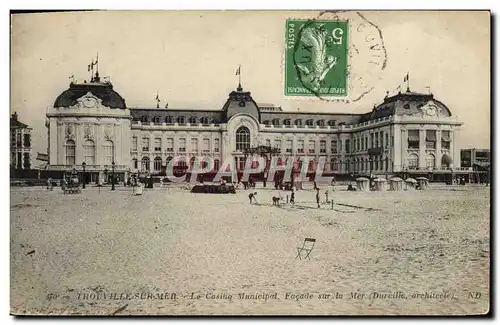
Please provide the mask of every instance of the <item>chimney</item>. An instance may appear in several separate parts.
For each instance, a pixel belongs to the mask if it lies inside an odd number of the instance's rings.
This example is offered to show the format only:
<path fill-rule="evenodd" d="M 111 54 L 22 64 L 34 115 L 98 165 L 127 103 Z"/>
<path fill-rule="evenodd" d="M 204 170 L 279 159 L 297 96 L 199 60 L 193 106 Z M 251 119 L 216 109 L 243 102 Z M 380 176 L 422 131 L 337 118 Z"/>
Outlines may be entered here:
<path fill-rule="evenodd" d="M 16 121 L 18 120 L 18 117 L 17 112 L 14 112 L 14 114 L 12 114 L 12 119 Z"/>

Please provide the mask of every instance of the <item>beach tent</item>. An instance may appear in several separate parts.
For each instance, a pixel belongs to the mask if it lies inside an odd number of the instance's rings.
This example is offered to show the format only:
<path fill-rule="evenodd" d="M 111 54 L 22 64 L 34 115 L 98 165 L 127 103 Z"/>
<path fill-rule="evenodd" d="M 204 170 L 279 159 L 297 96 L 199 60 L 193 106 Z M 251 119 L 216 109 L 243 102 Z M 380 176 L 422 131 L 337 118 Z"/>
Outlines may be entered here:
<path fill-rule="evenodd" d="M 428 180 L 426 177 L 417 177 L 416 180 L 418 181 L 419 187 L 421 190 L 425 190 L 428 186 L 429 181 Z"/>
<path fill-rule="evenodd" d="M 369 189 L 369 179 L 364 177 L 360 177 L 356 179 L 356 183 L 358 190 L 363 191 L 368 191 Z"/>
<path fill-rule="evenodd" d="M 415 189 L 416 183 L 417 185 L 417 180 L 413 178 L 410 177 L 405 180 L 406 188 L 409 189 L 407 188 L 411 189 Z"/>
<path fill-rule="evenodd" d="M 374 185 L 374 189 L 377 191 L 385 191 L 386 189 L 386 179 L 380 178 L 375 178 L 374 180 L 373 178 Z"/>
<path fill-rule="evenodd" d="M 400 178 L 398 177 L 394 177 L 389 180 L 390 190 L 397 191 L 399 191 L 403 190 L 403 180 Z"/>

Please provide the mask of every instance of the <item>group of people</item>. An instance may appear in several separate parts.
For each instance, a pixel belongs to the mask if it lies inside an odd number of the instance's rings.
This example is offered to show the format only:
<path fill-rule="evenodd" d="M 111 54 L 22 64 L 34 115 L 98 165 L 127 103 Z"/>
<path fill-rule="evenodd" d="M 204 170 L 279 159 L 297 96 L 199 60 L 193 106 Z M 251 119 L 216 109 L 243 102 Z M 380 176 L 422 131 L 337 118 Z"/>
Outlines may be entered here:
<path fill-rule="evenodd" d="M 316 182 L 314 182 L 314 190 L 316 193 L 315 197 L 317 206 L 317 208 L 321 208 L 320 201 L 320 189 L 321 188 L 317 187 Z M 280 191 L 277 196 L 273 196 L 272 199 L 272 204 L 278 206 L 280 205 L 280 201 L 283 201 L 282 196 Z M 296 192 L 294 188 L 292 188 L 288 202 L 293 206 L 295 205 L 295 194 Z M 256 200 L 257 192 L 252 192 L 248 195 L 250 204 L 257 203 L 257 198 Z M 329 203 L 329 193 L 328 188 L 325 192 L 326 203 Z"/>

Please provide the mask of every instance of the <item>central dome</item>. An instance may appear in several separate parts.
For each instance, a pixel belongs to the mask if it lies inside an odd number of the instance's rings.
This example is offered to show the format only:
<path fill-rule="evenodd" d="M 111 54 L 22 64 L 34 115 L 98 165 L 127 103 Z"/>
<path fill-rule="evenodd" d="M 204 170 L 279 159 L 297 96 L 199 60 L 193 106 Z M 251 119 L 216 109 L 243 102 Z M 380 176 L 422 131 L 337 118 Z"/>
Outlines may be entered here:
<path fill-rule="evenodd" d="M 77 99 L 90 92 L 97 97 L 102 100 L 102 105 L 111 108 L 126 109 L 125 100 L 115 91 L 114 91 L 111 83 L 83 83 L 79 84 L 71 83 L 69 88 L 60 94 L 55 101 L 54 107 L 69 107 L 77 104 Z"/>

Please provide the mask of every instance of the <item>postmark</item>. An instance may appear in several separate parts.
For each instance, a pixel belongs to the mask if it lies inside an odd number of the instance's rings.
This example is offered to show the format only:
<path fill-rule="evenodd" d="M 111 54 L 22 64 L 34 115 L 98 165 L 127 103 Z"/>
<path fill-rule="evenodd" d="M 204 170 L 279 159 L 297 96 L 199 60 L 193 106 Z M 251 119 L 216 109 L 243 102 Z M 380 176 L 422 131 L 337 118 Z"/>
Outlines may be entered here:
<path fill-rule="evenodd" d="M 341 101 L 347 103 L 358 101 L 372 90 L 381 78 L 387 63 L 387 54 L 381 30 L 360 13 L 352 11 L 325 11 L 314 17 L 291 18 L 286 20 L 285 51 L 283 68 L 285 97 L 293 98 L 318 99 L 328 101 Z"/>

